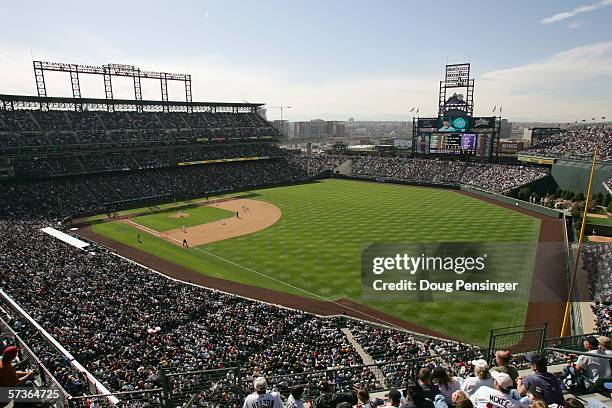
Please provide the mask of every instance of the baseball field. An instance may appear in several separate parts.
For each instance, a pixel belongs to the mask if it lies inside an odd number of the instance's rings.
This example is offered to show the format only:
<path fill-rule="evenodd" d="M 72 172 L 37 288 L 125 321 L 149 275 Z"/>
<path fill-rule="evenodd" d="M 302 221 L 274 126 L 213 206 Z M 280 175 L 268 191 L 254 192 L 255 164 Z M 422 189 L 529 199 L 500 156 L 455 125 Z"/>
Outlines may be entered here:
<path fill-rule="evenodd" d="M 331 305 L 360 305 L 379 316 L 402 320 L 426 331 L 477 344 L 486 344 L 490 328 L 524 324 L 527 314 L 528 302 L 410 302 L 364 301 L 361 296 L 360 265 L 362 250 L 372 243 L 400 242 L 524 242 L 536 244 L 540 237 L 541 219 L 455 191 L 378 183 L 331 179 L 306 184 L 264 189 L 186 202 L 131 210 L 82 230 L 83 235 L 106 244 L 115 243 L 122 248 L 125 255 L 142 254 L 135 260 L 172 275 L 170 264 L 182 270 L 190 270 L 216 282 L 231 281 L 243 288 L 258 288 L 258 298 L 269 296 L 272 303 L 279 292 L 303 298 L 305 306 L 312 301 L 324 301 Z M 164 264 L 156 268 L 155 259 Z"/>

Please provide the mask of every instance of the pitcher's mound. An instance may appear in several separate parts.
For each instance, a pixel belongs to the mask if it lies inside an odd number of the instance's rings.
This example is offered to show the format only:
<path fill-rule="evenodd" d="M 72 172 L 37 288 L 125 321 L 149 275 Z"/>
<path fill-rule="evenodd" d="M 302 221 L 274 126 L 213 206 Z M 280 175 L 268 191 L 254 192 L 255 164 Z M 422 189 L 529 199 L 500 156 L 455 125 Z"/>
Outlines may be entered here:
<path fill-rule="evenodd" d="M 177 219 L 180 218 L 185 218 L 190 216 L 191 215 L 187 213 L 177 212 L 179 213 L 174 213 L 169 216 L 171 218 Z"/>

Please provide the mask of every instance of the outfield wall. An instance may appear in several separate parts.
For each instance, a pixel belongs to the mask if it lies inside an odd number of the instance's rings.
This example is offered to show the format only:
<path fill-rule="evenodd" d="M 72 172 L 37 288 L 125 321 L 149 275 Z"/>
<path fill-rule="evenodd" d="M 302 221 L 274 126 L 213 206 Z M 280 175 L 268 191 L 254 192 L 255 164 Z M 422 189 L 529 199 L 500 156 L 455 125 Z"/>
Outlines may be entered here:
<path fill-rule="evenodd" d="M 591 170 L 592 162 L 587 160 L 580 161 L 574 160 L 558 160 L 552 167 L 551 174 L 559 188 L 570 191 L 579 191 L 586 192 L 588 188 L 588 184 Z M 600 193 L 608 193 L 603 185 L 604 181 L 612 177 L 612 164 L 606 164 L 596 163 L 593 177 L 592 194 Z"/>
<path fill-rule="evenodd" d="M 450 183 L 441 183 L 422 181 L 412 181 L 389 178 L 371 178 L 365 177 L 347 176 L 340 174 L 334 174 L 333 178 L 347 179 L 374 182 L 383 182 L 407 185 L 428 187 L 449 189 L 465 191 L 471 193 L 500 202 L 528 210 L 539 214 L 558 219 L 563 218 L 563 212 L 558 210 L 553 209 L 495 193 L 475 188 L 470 186 Z"/>
<path fill-rule="evenodd" d="M 585 234 L 590 234 L 604 236 L 608 237 L 612 237 L 612 226 L 608 225 L 596 224 L 586 222 L 588 223 L 585 226 Z"/>
<path fill-rule="evenodd" d="M 448 189 L 459 190 L 461 185 L 452 183 L 447 183 L 424 181 L 413 181 L 400 179 L 390 178 L 377 178 L 371 177 L 349 176 L 341 174 L 333 174 L 333 178 L 363 181 L 383 183 L 387 183 L 408 185 L 417 186 Z"/>
<path fill-rule="evenodd" d="M 461 184 L 460 188 L 461 190 L 507 204 L 528 210 L 536 213 L 558 219 L 563 218 L 563 212 L 561 211 L 542 206 L 517 199 L 499 194 L 490 192 Z"/>

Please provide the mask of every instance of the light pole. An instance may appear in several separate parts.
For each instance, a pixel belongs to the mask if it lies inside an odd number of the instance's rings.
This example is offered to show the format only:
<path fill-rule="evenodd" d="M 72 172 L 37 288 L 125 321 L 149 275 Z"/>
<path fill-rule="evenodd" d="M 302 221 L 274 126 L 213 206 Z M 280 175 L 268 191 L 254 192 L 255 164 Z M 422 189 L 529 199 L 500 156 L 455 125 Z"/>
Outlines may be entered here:
<path fill-rule="evenodd" d="M 275 106 L 273 107 L 267 107 L 267 109 L 280 109 L 280 119 L 282 122 L 283 118 L 283 109 L 290 109 L 293 107 L 289 106 Z"/>

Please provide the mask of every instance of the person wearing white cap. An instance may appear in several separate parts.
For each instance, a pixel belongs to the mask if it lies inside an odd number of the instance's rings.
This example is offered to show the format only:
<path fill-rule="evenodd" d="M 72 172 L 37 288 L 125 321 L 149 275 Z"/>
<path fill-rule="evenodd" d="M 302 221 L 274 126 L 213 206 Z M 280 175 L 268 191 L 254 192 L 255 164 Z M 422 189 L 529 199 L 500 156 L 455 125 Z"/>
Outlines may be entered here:
<path fill-rule="evenodd" d="M 258 377 L 254 379 L 253 384 L 255 392 L 247 396 L 244 401 L 243 408 L 282 408 L 283 404 L 278 393 L 271 393 L 267 392 L 267 380 L 263 377 Z"/>
<path fill-rule="evenodd" d="M 477 359 L 479 360 L 474 360 L 470 363 L 474 366 L 474 374 L 475 376 L 467 378 L 463 383 L 461 390 L 465 392 L 469 396 L 473 395 L 480 387 L 484 386 L 489 387 L 493 387 L 493 380 L 489 372 L 489 367 L 487 362 L 483 359 Z"/>
<path fill-rule="evenodd" d="M 491 371 L 490 374 L 494 381 L 493 387 L 485 386 L 480 387 L 471 397 L 471 400 L 475 408 L 516 408 L 525 406 L 519 401 L 512 399 L 510 392 L 513 387 L 513 380 L 508 374 L 496 371 Z"/>

